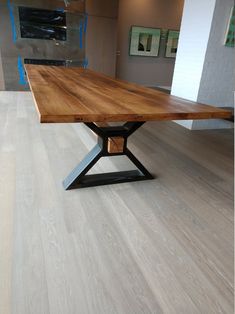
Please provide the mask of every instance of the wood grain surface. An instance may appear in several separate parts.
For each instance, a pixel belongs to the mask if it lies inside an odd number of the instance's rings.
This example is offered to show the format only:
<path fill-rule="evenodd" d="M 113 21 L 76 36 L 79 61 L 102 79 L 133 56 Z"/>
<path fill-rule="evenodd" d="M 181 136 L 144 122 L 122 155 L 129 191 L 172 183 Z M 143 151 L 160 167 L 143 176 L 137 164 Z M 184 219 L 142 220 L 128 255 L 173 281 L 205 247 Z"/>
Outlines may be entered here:
<path fill-rule="evenodd" d="M 111 78 L 87 69 L 33 65 L 25 65 L 26 70 L 30 86 L 34 96 L 40 118 L 40 122 L 100 122 L 105 121 L 109 122 L 122 121 L 140 121 L 200 119 L 223 118 L 230 118 L 231 112 L 214 107 L 197 103 L 166 94 L 162 92 L 150 89 L 134 84 Z"/>

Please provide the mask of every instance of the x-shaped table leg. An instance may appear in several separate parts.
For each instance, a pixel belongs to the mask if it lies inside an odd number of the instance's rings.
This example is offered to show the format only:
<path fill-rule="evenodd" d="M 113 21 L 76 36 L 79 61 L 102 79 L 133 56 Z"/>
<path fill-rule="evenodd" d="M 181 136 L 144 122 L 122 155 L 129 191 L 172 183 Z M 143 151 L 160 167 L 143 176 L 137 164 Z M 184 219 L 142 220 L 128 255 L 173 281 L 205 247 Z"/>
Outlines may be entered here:
<path fill-rule="evenodd" d="M 127 147 L 127 138 L 145 123 L 143 122 L 128 122 L 121 126 L 99 126 L 94 123 L 85 123 L 98 137 L 98 142 L 95 146 L 69 175 L 63 182 L 63 187 L 67 190 L 78 188 L 111 184 L 136 181 L 153 179 L 153 176 L 148 171 L 130 151 Z M 106 173 L 89 175 L 85 175 L 97 162 L 102 157 L 120 156 L 125 154 L 133 163 L 137 168 L 137 170 Z"/>

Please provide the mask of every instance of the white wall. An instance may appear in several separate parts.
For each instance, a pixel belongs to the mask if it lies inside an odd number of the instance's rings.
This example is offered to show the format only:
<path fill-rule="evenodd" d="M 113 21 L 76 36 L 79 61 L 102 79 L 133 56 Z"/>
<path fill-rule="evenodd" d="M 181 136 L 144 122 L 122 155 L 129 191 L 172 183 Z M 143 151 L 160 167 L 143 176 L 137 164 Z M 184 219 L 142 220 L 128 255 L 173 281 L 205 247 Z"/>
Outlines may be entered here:
<path fill-rule="evenodd" d="M 181 97 L 191 100 L 196 101 L 198 94 L 204 63 L 211 27 L 215 4 L 216 0 L 185 0 L 185 2 L 181 27 L 179 42 L 172 88 L 172 94 Z"/>
<path fill-rule="evenodd" d="M 148 86 L 156 86 L 160 85 L 169 86 L 171 85 L 174 70 L 175 60 L 174 58 L 164 58 L 165 49 L 162 44 L 161 47 L 159 57 L 148 57 L 130 56 L 129 53 L 130 31 L 132 25 L 157 28 L 174 29 L 180 29 L 181 20 L 184 0 L 119 0 L 118 36 L 118 42 L 117 49 L 120 53 L 117 58 L 117 77 L 125 80 L 134 82 Z"/>
<path fill-rule="evenodd" d="M 234 0 L 217 0 L 212 24 L 210 36 L 205 59 L 201 82 L 198 94 L 198 102 L 210 104 L 220 107 L 234 107 L 235 76 L 235 48 L 227 47 L 223 45 L 228 22 L 229 20 L 231 9 L 234 4 Z M 204 121 L 193 121 L 193 129 L 215 128 L 233 127 L 233 124 L 223 120 L 208 120 Z"/>
<path fill-rule="evenodd" d="M 180 97 L 199 102 L 213 105 L 221 107 L 226 106 L 233 106 L 234 98 L 233 94 L 235 82 L 234 61 L 235 63 L 235 52 L 234 48 L 225 47 L 223 44 L 225 33 L 229 17 L 230 10 L 234 4 L 234 0 L 185 0 L 179 43 L 172 88 L 172 94 Z M 226 128 L 233 126 L 233 124 L 224 120 L 206 120 L 202 121 L 196 120 L 178 121 L 179 124 L 191 129 Z"/>
<path fill-rule="evenodd" d="M 182 19 L 179 42 L 173 79 L 171 94 L 180 97 L 194 101 L 197 101 L 198 94 L 204 63 L 211 27 L 211 26 L 216 0 L 185 0 Z M 192 120 L 187 121 L 178 121 L 178 123 L 186 127 L 191 128 L 192 126 Z"/>

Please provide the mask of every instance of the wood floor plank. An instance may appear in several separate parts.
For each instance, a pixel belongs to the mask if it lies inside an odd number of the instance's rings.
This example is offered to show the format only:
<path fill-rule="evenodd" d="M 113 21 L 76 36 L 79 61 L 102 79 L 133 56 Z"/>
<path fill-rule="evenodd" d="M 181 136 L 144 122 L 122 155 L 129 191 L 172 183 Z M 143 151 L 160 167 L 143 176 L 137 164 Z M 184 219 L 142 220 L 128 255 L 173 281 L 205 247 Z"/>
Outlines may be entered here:
<path fill-rule="evenodd" d="M 232 130 L 190 132 L 173 123 L 148 123 L 131 137 L 128 146 L 151 172 L 157 176 L 155 180 L 114 185 L 64 192 L 61 181 L 95 144 L 96 138 L 85 126 L 73 124 L 38 124 L 31 93 L 8 93 L 0 93 L 0 237 L 5 240 L 0 243 L 0 313 L 7 314 L 75 314 L 126 314 L 133 313 L 137 314 L 220 313 L 233 314 L 233 134 Z M 104 158 L 93 171 L 127 170 L 133 166 L 121 158 L 110 160 Z"/>
<path fill-rule="evenodd" d="M 16 127 L 17 131 L 16 144 L 16 187 L 15 200 L 14 223 L 14 239 L 12 269 L 13 273 L 12 288 L 12 313 L 23 313 L 27 314 L 34 313 L 49 313 L 49 308 L 48 291 L 43 248 L 42 243 L 40 226 L 39 222 L 40 218 L 36 202 L 36 184 L 37 180 L 33 166 L 33 150 L 30 124 L 30 120 L 24 117 L 20 117 L 17 122 Z M 31 156 L 29 159 L 27 156 Z"/>
<path fill-rule="evenodd" d="M 76 248 L 78 265 L 81 265 L 85 273 L 82 282 L 87 295 L 87 299 L 90 300 L 89 308 L 91 313 L 128 313 L 133 311 L 135 313 L 154 313 L 155 309 L 158 313 L 162 313 L 160 306 L 154 297 L 148 285 L 125 245 L 110 218 L 110 221 L 104 211 L 104 207 L 107 206 L 105 202 L 101 202 L 100 197 L 95 188 L 90 191 L 84 191 L 84 196 L 82 195 L 78 198 L 71 197 L 61 198 L 64 210 L 64 215 L 68 231 L 74 239 L 74 244 Z M 55 156 L 58 155 L 58 149 L 54 144 L 49 150 L 50 160 L 54 160 Z M 57 169 L 52 164 L 52 170 L 55 176 L 55 180 L 60 183 Z M 49 130 L 44 129 L 43 132 L 47 139 L 47 144 L 51 143 Z M 67 168 L 62 159 L 60 159 L 59 164 L 61 169 Z M 93 274 L 94 278 L 88 281 L 91 267 L 94 269 Z M 94 286 L 94 279 L 98 286 Z M 97 290 L 101 291 L 97 296 Z M 111 281 L 113 286 L 108 285 Z M 98 169 L 102 170 L 101 165 Z M 62 190 L 62 196 L 65 191 Z M 96 250 L 96 256 L 93 254 Z M 106 298 L 106 302 L 102 299 Z M 96 202 L 99 198 L 99 203 Z M 70 209 L 69 213 L 67 209 Z"/>
<path fill-rule="evenodd" d="M 15 139 L 16 131 L 15 127 L 16 123 L 16 106 L 13 105 L 14 96 L 9 93 L 4 94 L 10 98 L 0 98 L 0 240 L 0 307 L 0 313 L 10 314 L 12 310 L 11 297 L 12 299 L 12 270 L 13 248 L 13 223 L 15 200 L 15 181 L 16 177 L 15 152 L 16 151 L 15 144 Z M 12 105 L 7 107 L 9 100 Z"/>
<path fill-rule="evenodd" d="M 132 208 L 131 214 L 122 217 L 121 211 L 116 211 L 114 206 L 114 213 L 119 221 L 120 228 L 124 231 L 127 237 L 127 242 L 130 241 L 131 245 L 130 249 L 134 249 L 137 259 L 142 258 L 144 261 L 142 265 L 144 273 L 149 270 L 153 281 L 155 276 L 154 272 L 155 270 L 153 264 L 148 270 L 148 259 L 151 255 L 153 261 L 160 263 L 161 275 L 156 274 L 159 282 L 163 284 L 166 280 L 168 287 L 173 287 L 175 279 L 170 282 L 171 274 L 166 272 L 170 270 L 174 264 L 173 276 L 177 278 L 177 282 L 181 285 L 181 292 L 180 299 L 184 297 L 184 293 L 188 296 L 193 303 L 197 303 L 197 309 L 201 313 L 207 312 L 208 303 L 211 310 L 216 313 L 222 311 L 225 304 L 223 303 L 224 299 L 220 298 L 220 294 L 210 282 L 207 278 L 200 270 L 195 263 L 190 261 L 190 255 L 182 247 L 179 241 L 175 241 L 175 237 L 171 235 L 169 228 L 170 224 L 164 226 L 160 220 L 149 213 L 148 203 L 146 199 L 143 203 L 137 196 L 138 205 L 132 205 L 131 197 L 127 198 L 128 193 L 121 193 L 120 199 L 123 203 L 123 207 Z M 171 293 L 172 299 L 171 304 L 176 312 L 184 313 L 188 313 L 189 300 L 178 304 L 176 297 Z M 110 193 L 108 199 L 113 201 L 113 205 L 119 199 Z M 168 303 L 162 306 L 168 312 L 172 312 Z M 154 234 L 150 234 L 150 232 L 140 233 L 147 228 L 149 232 L 153 228 Z M 226 304 L 227 307 L 226 312 L 232 309 L 231 304 Z M 146 224 L 146 218 L 150 219 L 151 216 L 151 224 Z M 218 297 L 217 302 L 214 302 L 214 296 L 216 293 Z M 196 312 L 191 303 L 190 308 L 193 313 Z M 159 291 L 163 290 L 155 286 L 154 291 Z M 132 223 L 128 220 L 138 220 L 138 223 Z M 143 246 L 144 257 L 141 253 L 142 240 Z M 207 306 L 202 302 L 207 298 Z M 136 230 L 138 224 L 142 227 Z M 203 281 L 203 286 L 199 283 Z M 129 198 L 130 202 L 125 201 Z M 161 263 L 161 257 L 164 261 Z M 156 279 L 153 283 L 156 285 Z M 146 228 L 143 227 L 144 222 Z M 186 308 L 183 304 L 187 304 Z M 140 189 L 138 194 L 140 196 Z M 129 227 L 133 224 L 132 228 Z M 159 252 L 161 252 L 159 257 Z"/>
<path fill-rule="evenodd" d="M 63 208 L 61 205 L 57 190 L 58 185 L 56 184 L 51 171 L 48 155 L 45 144 L 42 140 L 41 135 L 40 128 L 35 128 L 33 122 L 31 125 L 32 129 L 33 147 L 33 156 L 35 171 L 35 175 L 37 179 L 35 189 L 37 193 L 35 196 L 35 205 L 38 211 L 44 257 L 46 277 L 48 291 L 49 309 L 49 313 L 76 313 L 79 309 L 81 313 L 85 313 L 87 309 L 87 305 L 83 290 L 81 283 L 81 274 L 79 269 L 76 264 L 75 253 L 71 244 L 71 240 L 67 231 L 63 215 Z"/>
<path fill-rule="evenodd" d="M 127 200 L 125 202 L 132 212 L 143 226 L 152 241 L 159 241 L 159 237 L 163 236 L 166 247 L 162 253 L 170 256 L 165 256 L 166 264 L 173 255 L 175 268 L 182 267 L 181 271 L 176 269 L 175 273 L 180 276 L 179 280 L 182 279 L 186 285 L 190 283 L 186 290 L 189 292 L 194 285 L 194 292 L 199 290 L 203 298 L 203 287 L 197 289 L 195 286 L 200 275 L 204 277 L 209 277 L 213 284 L 213 288 L 208 289 L 209 292 L 216 287 L 218 296 L 223 293 L 229 301 L 233 293 L 233 281 L 229 274 L 233 273 L 232 254 L 232 247 L 227 240 L 226 248 L 218 259 L 218 254 L 226 243 L 218 240 L 220 235 L 212 231 L 209 224 L 199 218 L 195 214 L 191 215 L 192 208 L 185 205 L 175 194 L 172 198 L 171 190 L 167 191 L 167 187 L 154 189 L 137 187 L 135 192 L 128 189 L 117 191 L 121 198 Z M 149 196 L 155 193 L 156 201 L 153 201 Z M 200 268 L 196 271 L 189 271 L 190 267 Z M 137 199 L 137 206 L 131 202 L 131 199 Z M 192 280 L 184 281 L 189 274 Z M 160 249 L 161 243 L 156 242 L 156 246 Z M 217 244 L 213 251 L 213 241 Z M 205 237 L 209 237 L 209 241 L 204 241 Z M 221 282 L 223 282 L 223 288 L 221 292 Z M 192 257 L 193 265 L 189 261 Z M 227 261 L 223 258 L 227 255 Z M 202 307 L 201 312 L 206 311 Z M 131 194 L 129 199 L 127 194 Z M 197 295 L 198 300 L 201 295 Z M 217 310 L 221 309 L 221 304 Z M 210 297 L 211 302 L 214 299 Z M 232 235 L 232 227 L 230 231 Z M 169 240 L 173 235 L 173 239 Z M 177 243 L 173 243 L 175 239 Z M 229 242 L 232 243 L 232 238 Z M 193 279 L 194 275 L 197 278 Z"/>
<path fill-rule="evenodd" d="M 15 154 L 11 152 L 7 153 L 0 152 L 0 165 L 2 165 L 0 168 L 0 235 L 0 297 L 0 313 L 11 314 L 11 291 L 12 273 L 11 269 L 12 259 L 13 226 L 13 213 L 14 209 L 15 187 Z"/>
<path fill-rule="evenodd" d="M 223 178 L 224 177 L 229 180 L 227 173 L 233 169 L 233 165 L 231 165 L 231 158 L 233 158 L 233 146 L 230 144 L 232 140 L 228 141 L 227 142 L 224 138 L 219 141 L 220 135 L 224 134 L 224 130 L 207 131 L 205 135 L 203 131 L 195 131 L 185 130 L 183 134 L 181 129 L 176 127 L 177 132 L 177 136 L 175 136 L 172 128 L 172 124 L 160 124 L 156 126 L 161 132 L 160 139 L 165 143 L 172 147 L 175 151 L 181 153 L 204 166 L 206 169 L 211 170 L 215 174 Z M 146 131 L 149 130 L 151 134 L 151 122 L 146 127 Z M 214 154 L 213 159 L 213 164 L 211 161 L 211 154 L 212 150 Z M 159 138 L 157 133 L 155 139 Z M 214 137 L 216 132 L 217 138 Z M 203 151 L 201 148 L 203 144 Z M 230 145 L 227 145 L 228 142 Z"/>

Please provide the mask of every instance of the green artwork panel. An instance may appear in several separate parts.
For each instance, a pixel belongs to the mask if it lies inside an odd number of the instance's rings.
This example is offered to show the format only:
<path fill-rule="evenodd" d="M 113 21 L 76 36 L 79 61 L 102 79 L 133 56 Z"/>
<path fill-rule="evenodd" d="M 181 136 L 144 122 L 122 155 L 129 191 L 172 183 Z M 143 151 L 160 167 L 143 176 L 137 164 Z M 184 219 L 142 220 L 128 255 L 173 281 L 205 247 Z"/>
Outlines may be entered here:
<path fill-rule="evenodd" d="M 151 28 L 135 26 L 132 26 L 131 32 L 130 45 L 130 55 L 133 56 L 141 56 L 156 57 L 158 56 L 159 48 L 160 41 L 161 31 L 160 29 Z"/>
<path fill-rule="evenodd" d="M 225 42 L 225 46 L 230 47 L 234 47 L 235 33 L 235 5 L 231 11 L 230 19 L 229 22 L 226 34 Z"/>
<path fill-rule="evenodd" d="M 170 58 L 175 58 L 176 56 L 177 51 L 178 47 L 179 33 L 179 31 L 175 30 L 169 30 L 167 40 L 166 46 L 166 50 L 165 57 Z"/>

